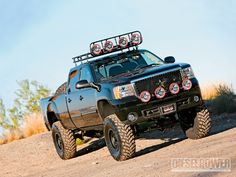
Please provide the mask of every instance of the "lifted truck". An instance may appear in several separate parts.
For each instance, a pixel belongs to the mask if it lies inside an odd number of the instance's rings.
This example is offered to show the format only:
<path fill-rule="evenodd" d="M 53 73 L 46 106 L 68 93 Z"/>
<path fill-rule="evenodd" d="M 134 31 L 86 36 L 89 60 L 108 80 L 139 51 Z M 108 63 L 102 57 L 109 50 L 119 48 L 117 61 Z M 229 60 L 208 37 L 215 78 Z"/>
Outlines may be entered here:
<path fill-rule="evenodd" d="M 58 88 L 54 96 L 42 99 L 41 106 L 47 128 L 52 130 L 52 135 L 56 150 L 59 156 L 63 159 L 69 159 L 75 156 L 76 152 L 76 138 L 85 136 L 104 136 L 106 144 L 113 158 L 119 161 L 125 160 L 134 156 L 136 147 L 135 144 L 135 137 L 139 132 L 144 131 L 143 124 L 149 128 L 156 128 L 163 129 L 168 128 L 179 122 L 186 136 L 191 139 L 197 139 L 205 137 L 209 132 L 211 125 L 211 121 L 208 110 L 204 106 L 198 82 L 190 65 L 185 63 L 175 63 L 175 57 L 167 57 L 163 60 L 148 50 L 142 50 L 138 49 L 138 45 L 142 43 L 142 37 L 139 31 L 132 32 L 97 41 L 90 44 L 90 53 L 78 56 L 73 58 L 75 65 L 69 72 L 68 81 Z"/>

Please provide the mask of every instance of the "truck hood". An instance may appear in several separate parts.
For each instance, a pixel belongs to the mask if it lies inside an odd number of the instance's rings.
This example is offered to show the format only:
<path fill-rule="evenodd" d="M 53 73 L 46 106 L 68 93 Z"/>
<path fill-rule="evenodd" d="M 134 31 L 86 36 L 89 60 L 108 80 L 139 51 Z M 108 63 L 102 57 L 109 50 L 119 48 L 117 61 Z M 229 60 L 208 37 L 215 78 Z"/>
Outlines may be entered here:
<path fill-rule="evenodd" d="M 131 72 L 118 75 L 114 77 L 110 78 L 104 82 L 108 81 L 107 82 L 115 84 L 128 83 L 132 81 L 133 80 L 140 79 L 138 78 L 146 77 L 150 75 L 166 72 L 173 70 L 181 69 L 183 68 L 190 67 L 190 65 L 186 63 L 176 63 L 172 64 L 165 64 L 157 66 L 152 66 L 145 68 L 141 69 Z"/>

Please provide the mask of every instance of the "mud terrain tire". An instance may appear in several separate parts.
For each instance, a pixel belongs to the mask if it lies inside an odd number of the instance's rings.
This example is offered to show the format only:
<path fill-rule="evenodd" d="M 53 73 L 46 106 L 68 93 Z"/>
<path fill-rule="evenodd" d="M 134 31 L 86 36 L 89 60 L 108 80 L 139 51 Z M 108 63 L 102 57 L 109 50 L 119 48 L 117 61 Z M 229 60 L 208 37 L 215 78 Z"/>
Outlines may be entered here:
<path fill-rule="evenodd" d="M 52 128 L 52 135 L 54 144 L 57 152 L 60 157 L 65 160 L 68 159 L 70 159 L 74 157 L 76 153 L 76 141 L 74 137 L 73 133 L 71 130 L 65 129 L 59 121 L 53 123 Z"/>
<path fill-rule="evenodd" d="M 196 117 L 195 116 L 193 127 L 190 128 L 186 130 L 186 136 L 191 139 L 199 139 L 207 136 L 209 133 L 211 126 L 211 119 L 209 113 L 207 109 L 202 109 L 201 111 L 197 112 Z"/>
<path fill-rule="evenodd" d="M 132 157 L 135 153 L 136 146 L 135 145 L 135 138 L 133 132 L 133 131 L 130 126 L 125 124 L 120 121 L 118 117 L 114 114 L 112 114 L 105 118 L 104 123 L 104 133 L 106 144 L 110 153 L 115 160 L 119 161 L 123 161 L 128 159 Z"/>

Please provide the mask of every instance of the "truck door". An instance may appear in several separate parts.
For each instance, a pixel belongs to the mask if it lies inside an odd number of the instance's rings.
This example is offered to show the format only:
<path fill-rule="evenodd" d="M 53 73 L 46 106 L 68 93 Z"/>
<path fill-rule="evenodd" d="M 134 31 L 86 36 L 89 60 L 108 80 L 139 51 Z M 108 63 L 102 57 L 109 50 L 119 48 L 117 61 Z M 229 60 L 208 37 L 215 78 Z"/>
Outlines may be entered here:
<path fill-rule="evenodd" d="M 87 88 L 83 88 L 79 89 L 80 104 L 79 105 L 80 112 L 82 115 L 82 117 L 86 125 L 87 126 L 91 126 L 98 125 L 102 124 L 102 121 L 98 115 L 96 107 L 96 94 L 97 90 L 95 88 L 89 87 Z M 89 83 L 94 81 L 92 75 L 89 65 L 84 65 L 86 66 L 82 67 L 80 76 L 80 80 L 87 80 Z"/>
<path fill-rule="evenodd" d="M 80 102 L 79 91 L 80 90 L 76 89 L 76 83 L 79 81 L 80 73 L 77 67 L 76 69 L 70 72 L 68 81 L 67 94 L 66 100 L 67 100 L 68 111 L 73 122 L 76 126 L 77 128 L 82 127 L 83 127 L 84 122 L 81 116 L 81 113 L 79 108 Z"/>

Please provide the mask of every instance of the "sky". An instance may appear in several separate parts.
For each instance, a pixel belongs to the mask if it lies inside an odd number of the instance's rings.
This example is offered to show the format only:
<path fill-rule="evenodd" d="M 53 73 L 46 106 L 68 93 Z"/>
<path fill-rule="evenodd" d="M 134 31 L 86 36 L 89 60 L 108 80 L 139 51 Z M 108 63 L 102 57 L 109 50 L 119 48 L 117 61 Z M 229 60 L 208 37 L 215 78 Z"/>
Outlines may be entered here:
<path fill-rule="evenodd" d="M 71 58 L 89 51 L 89 46 L 90 42 L 112 36 L 136 30 L 141 31 L 143 38 L 143 42 L 140 47 L 151 51 L 163 59 L 166 56 L 174 56 L 177 62 L 185 62 L 191 64 L 197 78 L 202 85 L 210 83 L 225 82 L 233 85 L 235 90 L 236 86 L 236 1 L 230 0 L 131 0 L 121 0 L 117 1 L 107 0 L 100 0 L 96 1 L 88 0 L 70 0 L 66 1 L 54 0 L 0 0 L 0 96 L 4 101 L 7 107 L 11 106 L 15 97 L 15 92 L 18 87 L 17 82 L 25 79 L 36 80 L 55 91 L 58 86 L 67 80 L 67 76 L 70 68 L 74 66 Z"/>

